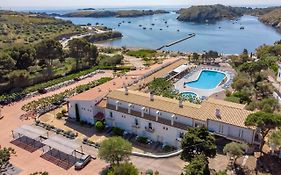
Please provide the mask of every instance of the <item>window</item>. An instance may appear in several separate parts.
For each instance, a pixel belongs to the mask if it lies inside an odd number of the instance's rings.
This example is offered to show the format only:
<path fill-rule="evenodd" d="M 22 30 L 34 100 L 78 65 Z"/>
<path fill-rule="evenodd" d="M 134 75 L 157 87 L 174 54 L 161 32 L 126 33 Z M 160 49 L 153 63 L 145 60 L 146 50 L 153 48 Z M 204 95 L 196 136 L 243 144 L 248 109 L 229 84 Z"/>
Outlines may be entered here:
<path fill-rule="evenodd" d="M 139 124 L 138 119 L 135 118 L 135 125 L 138 126 Z"/>
<path fill-rule="evenodd" d="M 242 138 L 243 138 L 243 130 L 239 130 L 239 137 Z"/>
<path fill-rule="evenodd" d="M 184 137 L 184 133 L 182 132 L 179 133 L 179 138 L 183 138 Z"/>
<path fill-rule="evenodd" d="M 113 118 L 113 114 L 114 113 L 110 112 L 110 117 Z"/>
<path fill-rule="evenodd" d="M 152 123 L 150 121 L 148 124 L 148 128 L 150 129 L 154 129 L 152 127 Z"/>
<path fill-rule="evenodd" d="M 219 124 L 219 133 L 223 133 L 223 129 L 224 129 L 222 124 Z"/>

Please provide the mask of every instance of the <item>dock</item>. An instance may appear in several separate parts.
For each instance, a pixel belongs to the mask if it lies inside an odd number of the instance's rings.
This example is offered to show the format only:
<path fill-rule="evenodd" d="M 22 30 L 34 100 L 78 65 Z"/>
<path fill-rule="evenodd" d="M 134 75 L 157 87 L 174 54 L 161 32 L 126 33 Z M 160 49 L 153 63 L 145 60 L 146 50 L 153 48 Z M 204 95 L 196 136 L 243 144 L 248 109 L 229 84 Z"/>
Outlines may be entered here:
<path fill-rule="evenodd" d="M 196 34 L 194 33 L 189 34 L 188 36 L 178 40 L 172 42 L 162 46 L 156 49 L 156 50 L 160 50 L 164 48 L 169 47 L 173 45 L 177 44 L 191 38 L 196 36 Z"/>

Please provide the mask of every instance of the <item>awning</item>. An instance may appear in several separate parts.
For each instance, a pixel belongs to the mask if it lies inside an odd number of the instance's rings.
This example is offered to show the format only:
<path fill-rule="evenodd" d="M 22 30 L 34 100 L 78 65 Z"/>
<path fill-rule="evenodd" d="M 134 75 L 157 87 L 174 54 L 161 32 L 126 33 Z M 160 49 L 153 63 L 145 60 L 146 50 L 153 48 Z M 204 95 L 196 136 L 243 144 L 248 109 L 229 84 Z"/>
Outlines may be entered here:
<path fill-rule="evenodd" d="M 67 154 L 70 155 L 71 155 L 75 152 L 74 151 L 78 150 L 81 146 L 73 141 L 70 140 L 61 136 L 55 135 L 44 141 L 42 143 L 52 148 Z"/>
<path fill-rule="evenodd" d="M 47 131 L 45 131 L 35 127 L 35 126 L 28 125 L 24 125 L 20 127 L 13 130 L 12 132 L 15 133 L 25 136 L 34 140 L 42 136 L 42 137 L 46 137 L 47 135 Z"/>

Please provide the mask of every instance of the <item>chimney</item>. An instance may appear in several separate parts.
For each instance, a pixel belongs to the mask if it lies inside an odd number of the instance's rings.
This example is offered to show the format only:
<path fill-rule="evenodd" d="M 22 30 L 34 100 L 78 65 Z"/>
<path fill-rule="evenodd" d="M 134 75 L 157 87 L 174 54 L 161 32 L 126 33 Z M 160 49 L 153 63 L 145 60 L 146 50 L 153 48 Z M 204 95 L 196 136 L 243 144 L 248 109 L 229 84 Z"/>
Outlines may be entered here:
<path fill-rule="evenodd" d="M 183 108 L 183 101 L 181 100 L 179 100 L 179 107 L 182 108 Z"/>
<path fill-rule="evenodd" d="M 173 127 L 174 123 L 174 119 L 175 115 L 173 114 L 171 117 L 171 124 Z"/>
<path fill-rule="evenodd" d="M 154 101 L 154 95 L 151 91 L 150 94 L 150 101 Z"/>
<path fill-rule="evenodd" d="M 215 114 L 217 118 L 221 118 L 221 114 L 220 109 L 216 109 L 215 112 Z"/>
<path fill-rule="evenodd" d="M 144 116 L 145 107 L 142 107 L 141 112 L 141 117 L 145 117 Z"/>
<path fill-rule="evenodd" d="M 128 95 L 128 90 L 127 86 L 123 87 L 125 88 L 125 95 Z"/>

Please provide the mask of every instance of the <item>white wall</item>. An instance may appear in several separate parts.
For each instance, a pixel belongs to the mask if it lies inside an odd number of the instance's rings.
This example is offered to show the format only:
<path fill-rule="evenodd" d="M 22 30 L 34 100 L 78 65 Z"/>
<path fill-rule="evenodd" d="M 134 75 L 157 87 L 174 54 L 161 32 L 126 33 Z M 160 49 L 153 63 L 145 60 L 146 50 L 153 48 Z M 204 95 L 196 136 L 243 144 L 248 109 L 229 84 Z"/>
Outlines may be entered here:
<path fill-rule="evenodd" d="M 232 125 L 217 121 L 212 120 L 208 120 L 208 130 L 212 131 L 216 133 L 224 136 L 230 139 L 239 140 L 244 141 L 251 144 L 254 136 L 253 134 L 253 130 L 251 129 L 240 127 Z"/>
<path fill-rule="evenodd" d="M 79 105 L 78 106 L 79 113 L 80 117 L 80 120 L 83 121 L 93 124 L 95 123 L 94 116 L 99 112 L 103 112 L 102 109 L 96 107 L 94 102 L 92 101 L 87 101 L 71 100 L 68 105 L 68 113 L 70 118 L 76 119 L 75 104 Z"/>
<path fill-rule="evenodd" d="M 152 140 L 157 141 L 163 142 L 163 143 L 174 146 L 179 147 L 180 145 L 179 141 L 177 141 L 177 138 L 179 138 L 180 132 L 187 132 L 184 130 L 178 129 L 173 127 L 161 124 L 155 121 L 152 121 L 126 114 L 121 113 L 113 110 L 107 109 L 105 111 L 106 121 L 107 125 L 115 127 L 116 126 L 121 128 L 131 133 L 134 133 L 141 136 L 145 136 Z M 145 131 L 145 127 L 149 127 L 148 126 L 149 121 L 150 122 L 152 123 L 152 127 L 155 131 L 153 133 Z M 136 124 L 135 123 L 135 119 L 138 119 L 139 127 L 140 128 L 131 127 Z M 113 122 L 110 118 L 110 112 L 112 112 L 114 120 Z"/>

